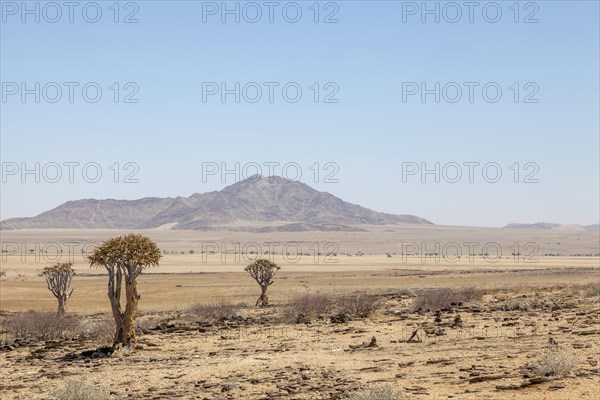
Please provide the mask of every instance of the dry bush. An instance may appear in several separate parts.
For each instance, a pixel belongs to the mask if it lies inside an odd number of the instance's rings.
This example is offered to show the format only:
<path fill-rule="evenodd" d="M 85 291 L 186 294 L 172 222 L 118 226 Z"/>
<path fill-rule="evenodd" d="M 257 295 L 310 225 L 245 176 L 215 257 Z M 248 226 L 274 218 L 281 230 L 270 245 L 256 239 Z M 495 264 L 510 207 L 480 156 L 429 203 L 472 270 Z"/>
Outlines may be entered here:
<path fill-rule="evenodd" d="M 144 315 L 136 320 L 137 326 L 138 331 L 142 332 L 150 330 L 154 328 L 161 323 L 168 321 L 169 319 L 154 315 Z"/>
<path fill-rule="evenodd" d="M 233 316 L 237 314 L 242 307 L 242 304 L 234 304 L 224 299 L 211 303 L 199 303 L 190 307 L 190 312 L 197 318 L 204 321 L 217 320 L 221 318 Z"/>
<path fill-rule="evenodd" d="M 535 372 L 541 376 L 551 376 L 562 377 L 567 375 L 575 369 L 577 362 L 575 357 L 569 353 L 554 347 L 550 347 L 538 358 L 535 367 Z"/>
<path fill-rule="evenodd" d="M 92 339 L 100 343 L 112 343 L 114 338 L 115 330 L 115 323 L 113 319 L 108 317 L 92 320 L 87 320 L 81 323 L 79 328 L 81 337 L 83 337 Z"/>
<path fill-rule="evenodd" d="M 594 282 L 596 283 L 591 283 L 585 287 L 585 296 L 590 297 L 600 297 L 600 282 Z"/>
<path fill-rule="evenodd" d="M 486 293 L 484 291 L 473 287 L 464 287 L 454 291 L 457 297 L 461 299 L 462 302 L 480 301 Z"/>
<path fill-rule="evenodd" d="M 113 399 L 108 390 L 101 387 L 91 385 L 82 381 L 78 381 L 68 380 L 62 388 L 54 390 L 50 395 L 50 400 L 109 400 Z"/>
<path fill-rule="evenodd" d="M 396 290 L 394 294 L 401 296 L 411 297 L 415 297 L 416 295 L 413 289 L 407 288 L 400 288 Z"/>
<path fill-rule="evenodd" d="M 382 307 L 383 303 L 382 299 L 376 295 L 370 294 L 360 293 L 353 295 L 348 295 L 340 297 L 337 302 L 338 311 L 343 314 L 346 314 L 355 317 L 363 318 L 369 316 Z"/>
<path fill-rule="evenodd" d="M 66 337 L 73 337 L 79 323 L 77 318 L 71 315 L 58 317 L 55 312 L 45 312 L 27 311 L 27 312 L 10 315 L 4 320 L 3 325 L 4 331 L 10 334 L 16 339 L 56 340 Z"/>
<path fill-rule="evenodd" d="M 527 311 L 529 308 L 529 304 L 525 299 L 519 298 L 513 298 L 504 301 L 500 303 L 499 304 L 502 310 L 507 311 L 514 311 L 518 310 L 523 311 Z"/>
<path fill-rule="evenodd" d="M 477 289 L 469 287 L 457 289 L 445 288 L 440 288 L 423 290 L 418 293 L 414 301 L 414 309 L 442 309 L 450 307 L 453 304 L 457 304 L 472 301 L 482 300 L 481 299 L 484 293 Z"/>
<path fill-rule="evenodd" d="M 351 394 L 347 397 L 347 400 L 399 400 L 403 398 L 401 391 L 395 386 L 391 384 L 377 384 L 369 388 L 355 392 Z"/>
<path fill-rule="evenodd" d="M 312 294 L 308 293 L 296 297 L 289 301 L 284 308 L 284 316 L 288 319 L 296 319 L 300 314 L 308 318 L 323 316 L 332 310 L 334 303 L 328 295 L 324 294 Z"/>

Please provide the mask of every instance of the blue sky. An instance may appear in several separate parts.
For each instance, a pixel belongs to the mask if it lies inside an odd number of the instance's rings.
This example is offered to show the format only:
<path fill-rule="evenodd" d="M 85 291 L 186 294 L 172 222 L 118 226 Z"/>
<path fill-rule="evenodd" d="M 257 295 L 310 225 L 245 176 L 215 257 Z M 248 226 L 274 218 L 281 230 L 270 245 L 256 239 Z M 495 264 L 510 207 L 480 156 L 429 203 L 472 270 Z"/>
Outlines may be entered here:
<path fill-rule="evenodd" d="M 265 162 L 300 165 L 304 182 L 354 203 L 385 212 L 414 214 L 443 225 L 501 226 L 511 222 L 598 223 L 599 217 L 599 7 L 597 1 L 549 1 L 527 2 L 479 2 L 469 23 L 469 9 L 457 1 L 463 16 L 454 24 L 448 21 L 456 16 L 450 2 L 428 2 L 428 7 L 440 9 L 440 23 L 430 14 L 421 22 L 421 2 L 383 1 L 319 2 L 319 22 L 315 24 L 315 2 L 276 2 L 272 24 L 263 1 L 256 2 L 263 14 L 257 23 L 249 23 L 254 8 L 239 1 L 240 23 L 230 14 L 221 22 L 222 2 L 178 1 L 121 2 L 117 24 L 112 1 L 98 3 L 103 14 L 95 24 L 85 20 L 81 10 L 85 6 L 91 21 L 96 9 L 81 1 L 70 23 L 66 6 L 55 24 L 55 10 L 39 1 L 40 23 L 21 9 L 21 2 L 2 2 L 1 45 L 1 155 L 3 166 L 1 218 L 34 215 L 72 199 L 182 196 L 219 189 L 236 181 L 235 175 L 202 177 L 203 162 L 229 166 L 257 163 L 267 172 Z M 264 96 L 254 104 L 252 84 L 236 104 L 233 93 L 224 97 L 203 93 L 212 82 L 232 89 L 238 81 L 242 87 L 256 81 Z M 401 177 L 408 165 L 440 166 L 439 184 L 432 174 Z M 407 95 L 407 83 L 432 89 L 440 82 L 440 101 L 436 104 L 434 96 Z M 103 93 L 96 103 L 85 100 L 80 89 L 92 81 Z M 290 82 L 303 91 L 296 103 L 286 101 L 280 89 Z M 82 175 L 81 166 L 91 163 L 100 167 L 103 177 L 96 182 Z M 494 184 L 480 170 L 485 163 L 501 169 L 502 178 Z M 464 177 L 454 184 L 441 169 L 460 164 Z M 323 182 L 326 162 L 337 164 L 336 182 Z M 123 183 L 127 162 L 135 163 L 137 183 Z M 40 103 L 35 102 L 35 93 L 21 97 L 22 84 L 35 91 L 35 83 L 40 82 Z M 22 167 L 33 168 L 40 162 L 39 183 L 34 173 L 22 176 Z M 468 162 L 478 162 L 472 183 L 466 177 Z M 62 178 L 52 183 L 53 162 L 61 166 Z M 67 178 L 68 162 L 78 162 L 72 182 Z M 74 99 L 69 103 L 66 82 L 75 82 Z M 266 82 L 274 82 L 274 101 L 269 103 Z M 55 99 L 53 81 L 63 90 L 56 104 L 47 100 Z M 297 23 L 287 22 L 299 7 L 303 14 Z M 133 12 L 138 23 L 122 23 L 125 16 Z M 469 102 L 467 82 L 474 82 L 473 102 Z M 524 183 L 526 174 L 535 172 L 536 183 Z M 123 102 L 136 89 L 137 104 Z M 486 99 L 481 88 L 487 84 L 493 88 Z M 462 97 L 454 103 L 456 85 L 462 89 Z M 314 162 L 319 163 L 320 179 L 314 177 Z M 323 23 L 331 12 L 338 23 Z M 331 104 L 324 97 L 337 90 Z M 503 92 L 493 103 L 496 86 Z M 115 162 L 121 173 L 115 183 Z M 314 102 L 316 81 L 320 93 Z M 515 184 L 515 168 L 521 172 Z M 118 86 L 118 103 L 113 101 Z"/>

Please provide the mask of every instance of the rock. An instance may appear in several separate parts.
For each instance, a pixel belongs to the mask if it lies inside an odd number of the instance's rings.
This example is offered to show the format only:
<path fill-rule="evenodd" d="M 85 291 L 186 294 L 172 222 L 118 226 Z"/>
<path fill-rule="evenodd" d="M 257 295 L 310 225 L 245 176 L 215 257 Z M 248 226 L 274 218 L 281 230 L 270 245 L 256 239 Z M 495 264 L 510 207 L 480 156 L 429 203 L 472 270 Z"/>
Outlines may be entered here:
<path fill-rule="evenodd" d="M 562 383 L 557 383 L 550 385 L 548 388 L 551 390 L 557 390 L 566 388 L 566 385 Z"/>
<path fill-rule="evenodd" d="M 219 384 L 217 383 L 205 383 L 201 386 L 205 389 L 215 388 L 219 386 Z"/>
<path fill-rule="evenodd" d="M 573 331 L 572 334 L 583 336 L 593 335 L 600 334 L 600 329 L 596 330 L 578 331 Z"/>
<path fill-rule="evenodd" d="M 504 379 L 506 377 L 502 375 L 485 375 L 483 376 L 478 376 L 470 379 L 469 382 L 470 384 L 494 380 Z"/>
<path fill-rule="evenodd" d="M 463 326 L 462 318 L 461 318 L 460 314 L 456 314 L 455 318 L 454 318 L 452 327 L 457 328 L 462 328 Z"/>
<path fill-rule="evenodd" d="M 341 313 L 339 314 L 338 314 L 330 316 L 330 319 L 331 323 L 337 324 L 346 323 L 352 320 L 351 317 L 346 314 L 342 313 Z"/>
<path fill-rule="evenodd" d="M 375 336 L 374 335 L 371 339 L 370 343 L 365 347 L 380 347 L 377 344 L 377 340 Z"/>
<path fill-rule="evenodd" d="M 522 388 L 522 385 L 518 384 L 507 384 L 503 385 L 497 385 L 494 387 L 498 390 L 517 390 Z"/>
<path fill-rule="evenodd" d="M 231 384 L 227 383 L 229 384 L 223 384 L 221 388 L 221 392 L 228 392 L 234 389 L 235 389 L 235 385 Z"/>
<path fill-rule="evenodd" d="M 410 337 L 407 341 L 407 343 L 420 343 L 421 341 L 418 334 L 419 329 L 417 329 L 413 331 Z"/>
<path fill-rule="evenodd" d="M 296 324 L 311 324 L 311 323 L 310 319 L 303 314 L 299 314 L 296 319 Z"/>
<path fill-rule="evenodd" d="M 441 328 L 438 328 L 432 333 L 436 336 L 442 336 L 447 335 L 447 334 L 445 330 Z"/>
<path fill-rule="evenodd" d="M 425 363 L 425 365 L 433 365 L 437 364 L 448 365 L 454 364 L 454 361 L 453 361 L 449 359 L 435 359 L 433 360 L 427 360 Z"/>
<path fill-rule="evenodd" d="M 173 324 L 161 323 L 157 325 L 151 330 L 161 330 L 163 331 L 175 328 L 175 325 Z"/>
<path fill-rule="evenodd" d="M 543 377 L 533 377 L 535 378 L 530 378 L 529 381 L 530 384 L 538 384 L 543 383 L 549 381 L 549 378 Z"/>
<path fill-rule="evenodd" d="M 375 336 L 373 336 L 370 341 L 371 342 L 363 342 L 362 344 L 358 345 L 349 345 L 349 347 L 352 351 L 353 350 L 364 348 L 374 348 L 379 347 L 377 344 L 377 340 Z"/>

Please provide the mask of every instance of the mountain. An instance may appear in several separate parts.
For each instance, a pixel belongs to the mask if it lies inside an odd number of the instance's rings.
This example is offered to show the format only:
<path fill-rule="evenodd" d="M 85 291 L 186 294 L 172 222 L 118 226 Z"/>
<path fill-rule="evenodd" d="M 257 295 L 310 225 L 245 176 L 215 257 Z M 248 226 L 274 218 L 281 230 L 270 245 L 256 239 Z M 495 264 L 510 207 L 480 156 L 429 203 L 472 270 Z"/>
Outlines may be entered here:
<path fill-rule="evenodd" d="M 30 218 L 12 218 L 0 222 L 0 229 L 69 228 L 100 229 L 148 229 L 168 226 L 172 229 L 213 230 L 228 224 L 237 230 L 243 230 L 243 224 L 253 225 L 264 224 L 262 228 L 250 227 L 246 230 L 295 231 L 307 230 L 348 231 L 362 230 L 349 225 L 361 225 L 372 224 L 379 225 L 408 223 L 421 224 L 432 224 L 427 220 L 411 215 L 396 215 L 377 212 L 342 200 L 328 193 L 318 191 L 303 183 L 274 176 L 270 177 L 256 175 L 218 191 L 173 198 L 144 198 L 136 200 L 105 200 L 87 199 L 67 202 L 53 209 Z"/>
<path fill-rule="evenodd" d="M 554 229 L 559 226 L 560 226 L 560 224 L 539 222 L 539 223 L 528 224 L 522 223 L 512 223 L 505 226 L 502 228 L 521 229 L 531 229 L 546 230 L 550 230 Z"/>
<path fill-rule="evenodd" d="M 590 225 L 584 226 L 582 227 L 588 231 L 595 232 L 600 232 L 600 224 L 594 224 Z"/>
<path fill-rule="evenodd" d="M 573 231 L 581 231 L 600 232 L 600 224 L 587 225 L 585 226 L 574 224 L 565 224 L 549 223 L 539 222 L 531 224 L 519 223 L 512 223 L 505 226 L 502 228 L 521 229 L 548 230 Z"/>

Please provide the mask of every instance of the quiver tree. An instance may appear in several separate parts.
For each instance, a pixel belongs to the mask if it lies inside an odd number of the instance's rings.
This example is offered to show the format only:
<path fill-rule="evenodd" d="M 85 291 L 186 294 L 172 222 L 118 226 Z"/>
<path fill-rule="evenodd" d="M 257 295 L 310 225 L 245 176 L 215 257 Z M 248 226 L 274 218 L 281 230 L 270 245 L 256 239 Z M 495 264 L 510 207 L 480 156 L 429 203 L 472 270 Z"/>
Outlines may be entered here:
<path fill-rule="evenodd" d="M 120 346 L 129 346 L 136 335 L 136 318 L 139 296 L 137 290 L 137 278 L 145 268 L 157 266 L 161 257 L 160 250 L 153 241 L 143 235 L 129 234 L 128 235 L 111 238 L 98 247 L 94 251 L 88 258 L 91 267 L 105 267 L 108 273 L 108 294 L 116 327 L 113 343 L 113 348 Z M 123 279 L 125 283 L 125 309 L 123 310 L 121 302 L 121 295 Z"/>
<path fill-rule="evenodd" d="M 67 300 L 70 298 L 74 290 L 71 286 L 72 278 L 75 274 L 71 263 L 60 263 L 44 268 L 42 273 L 45 277 L 48 288 L 57 299 L 58 301 L 58 306 L 57 315 L 60 317 L 65 314 L 65 308 Z"/>
<path fill-rule="evenodd" d="M 273 279 L 276 273 L 281 268 L 273 262 L 267 259 L 257 259 L 252 264 L 248 265 L 245 269 L 250 275 L 259 285 L 261 289 L 261 295 L 257 300 L 255 305 L 264 307 L 269 305 L 268 297 L 266 293 L 269 286 L 273 283 Z"/>

